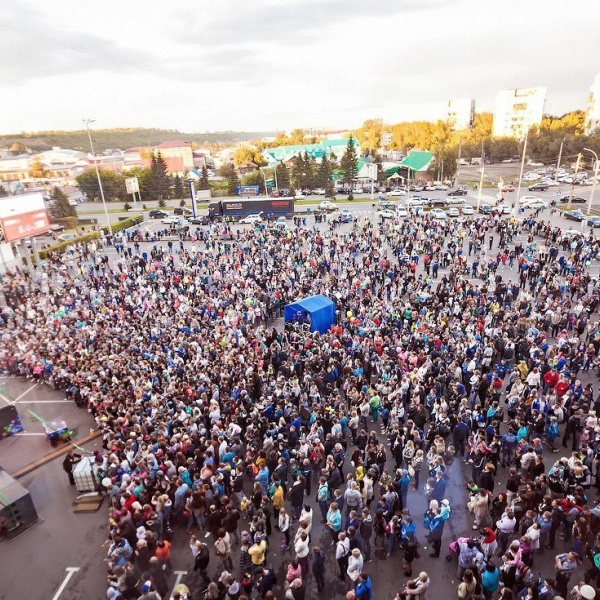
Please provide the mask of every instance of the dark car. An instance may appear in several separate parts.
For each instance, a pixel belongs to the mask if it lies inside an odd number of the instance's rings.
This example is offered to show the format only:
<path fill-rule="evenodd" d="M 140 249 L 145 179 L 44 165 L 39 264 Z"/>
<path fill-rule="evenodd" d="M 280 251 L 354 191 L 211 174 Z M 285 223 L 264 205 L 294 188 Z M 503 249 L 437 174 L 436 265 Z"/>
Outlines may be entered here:
<path fill-rule="evenodd" d="M 573 196 L 571 202 L 573 203 L 577 203 L 584 204 L 586 201 L 583 197 Z M 564 203 L 569 203 L 569 195 L 567 195 L 560 198 L 559 202 Z"/>
<path fill-rule="evenodd" d="M 586 215 L 580 211 L 578 210 L 574 210 L 576 211 L 565 211 L 562 213 L 565 218 L 569 220 L 579 221 L 580 222 L 586 219 L 587 219 Z"/>
<path fill-rule="evenodd" d="M 596 216 L 589 216 L 591 217 L 587 217 L 587 223 L 589 227 L 596 228 L 600 228 L 600 217 Z"/>
<path fill-rule="evenodd" d="M 429 201 L 430 206 L 446 206 L 449 204 L 447 200 L 443 198 L 431 198 Z"/>
<path fill-rule="evenodd" d="M 166 217 L 170 214 L 166 212 L 166 211 L 158 209 L 154 209 L 149 212 L 149 217 L 152 219 L 161 219 Z"/>
<path fill-rule="evenodd" d="M 545 191 L 548 189 L 548 185 L 544 183 L 537 183 L 527 188 L 531 191 Z"/>
<path fill-rule="evenodd" d="M 178 207 L 174 208 L 173 213 L 175 215 L 181 215 L 188 216 L 192 214 L 192 212 L 190 209 L 183 207 Z"/>
<path fill-rule="evenodd" d="M 197 216 L 195 217 L 191 216 L 187 218 L 187 222 L 194 225 L 207 225 L 211 223 L 211 218 L 205 215 L 203 216 Z"/>
<path fill-rule="evenodd" d="M 481 204 L 479 208 L 479 211 L 481 214 L 488 215 L 492 214 L 492 208 L 490 205 L 486 204 Z"/>
<path fill-rule="evenodd" d="M 451 197 L 458 196 L 463 196 L 467 195 L 467 190 L 463 188 L 457 188 L 457 189 L 449 191 L 447 195 L 448 196 L 453 196 Z"/>

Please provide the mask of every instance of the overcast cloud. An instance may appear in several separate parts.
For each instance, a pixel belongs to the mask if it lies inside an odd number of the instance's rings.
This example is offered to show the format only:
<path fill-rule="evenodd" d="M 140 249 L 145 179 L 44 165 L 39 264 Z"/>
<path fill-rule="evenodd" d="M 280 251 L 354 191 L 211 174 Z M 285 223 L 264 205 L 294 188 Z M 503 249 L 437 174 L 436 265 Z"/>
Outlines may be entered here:
<path fill-rule="evenodd" d="M 225 130 L 279 130 L 297 127 L 356 127 L 369 118 L 383 118 L 388 124 L 405 120 L 442 118 L 448 98 L 475 98 L 478 111 L 492 110 L 497 90 L 513 87 L 547 86 L 546 110 L 553 115 L 587 107 L 588 89 L 600 67 L 600 3 L 596 0 L 579 0 L 575 4 L 553 0 L 219 0 L 181 0 L 176 3 L 141 0 L 82 3 L 75 0 L 54 0 L 50 4 L 27 0 L 11 0 L 0 13 L 0 133 L 38 130 L 81 128 L 82 118 L 94 118 L 98 127 L 137 126 L 174 128 L 189 132 Z"/>

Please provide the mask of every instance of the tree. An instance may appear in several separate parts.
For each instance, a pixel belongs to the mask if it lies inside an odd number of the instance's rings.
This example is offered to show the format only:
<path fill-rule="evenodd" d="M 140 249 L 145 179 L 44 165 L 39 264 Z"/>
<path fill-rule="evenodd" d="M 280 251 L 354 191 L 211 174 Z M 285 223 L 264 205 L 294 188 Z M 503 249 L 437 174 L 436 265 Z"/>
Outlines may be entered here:
<path fill-rule="evenodd" d="M 277 163 L 276 168 L 275 166 L 276 177 L 279 189 L 284 189 L 289 190 L 290 184 L 290 174 L 289 170 L 285 165 L 281 163 Z"/>
<path fill-rule="evenodd" d="M 254 156 L 256 152 L 256 148 L 252 146 L 248 145 L 240 145 L 235 151 L 233 155 L 233 160 L 236 167 L 246 162 L 254 162 Z"/>
<path fill-rule="evenodd" d="M 36 156 L 31 163 L 29 169 L 29 174 L 31 178 L 35 179 L 39 179 L 47 177 L 48 173 L 42 164 L 40 160 Z"/>
<path fill-rule="evenodd" d="M 153 152 L 151 157 L 150 180 L 150 196 L 153 198 L 167 198 L 169 195 L 170 179 L 166 163 L 159 151 L 155 156 Z"/>
<path fill-rule="evenodd" d="M 259 188 L 259 194 L 266 194 L 265 189 L 264 180 L 262 174 L 259 170 L 255 170 L 242 176 L 241 185 L 247 186 L 246 185 L 250 186 L 257 185 Z"/>
<path fill-rule="evenodd" d="M 24 154 L 27 150 L 26 146 L 20 143 L 16 142 L 10 146 L 9 150 L 10 154 L 15 156 L 17 155 Z"/>
<path fill-rule="evenodd" d="M 122 175 L 106 170 L 100 169 L 98 170 L 101 180 L 105 198 L 108 201 L 115 200 L 119 200 L 123 201 L 127 199 L 127 194 L 124 179 Z M 76 178 L 78 186 L 82 193 L 89 199 L 94 201 L 101 199 L 98 181 L 95 170 L 87 170 Z"/>
<path fill-rule="evenodd" d="M 331 182 L 331 168 L 329 160 L 325 153 L 322 158 L 321 162 L 318 167 L 317 175 L 316 179 L 317 187 L 326 188 L 327 184 Z"/>
<path fill-rule="evenodd" d="M 8 196 L 8 193 L 4 186 L 0 185 L 0 197 L 4 197 Z"/>
<path fill-rule="evenodd" d="M 222 166 L 219 170 L 220 176 L 224 178 L 227 182 L 227 190 L 229 195 L 237 195 L 237 188 L 240 184 L 238 176 L 233 164 L 227 164 Z"/>
<path fill-rule="evenodd" d="M 355 134 L 357 139 L 361 140 L 361 146 L 365 151 L 365 155 L 373 154 L 381 145 L 381 141 L 383 132 L 383 123 L 381 119 L 371 119 L 365 121 L 360 129 L 356 130 Z"/>
<path fill-rule="evenodd" d="M 176 199 L 180 199 L 184 196 L 183 184 L 181 179 L 178 174 L 174 179 L 174 196 Z"/>
<path fill-rule="evenodd" d="M 50 213 L 53 218 L 59 218 L 76 217 L 77 215 L 76 207 L 70 205 L 67 195 L 58 187 L 54 187 L 50 195 L 51 196 Z"/>
<path fill-rule="evenodd" d="M 355 141 L 351 136 L 348 141 L 347 147 L 341 160 L 341 168 L 344 174 L 344 182 L 351 187 L 355 179 L 358 172 L 358 162 Z"/>
<path fill-rule="evenodd" d="M 127 200 L 124 204 L 123 208 L 126 212 L 127 211 L 131 210 L 132 207 Z"/>
<path fill-rule="evenodd" d="M 198 188 L 201 190 L 206 190 L 210 189 L 208 177 L 208 171 L 206 166 L 205 164 L 202 168 L 201 175 Z"/>

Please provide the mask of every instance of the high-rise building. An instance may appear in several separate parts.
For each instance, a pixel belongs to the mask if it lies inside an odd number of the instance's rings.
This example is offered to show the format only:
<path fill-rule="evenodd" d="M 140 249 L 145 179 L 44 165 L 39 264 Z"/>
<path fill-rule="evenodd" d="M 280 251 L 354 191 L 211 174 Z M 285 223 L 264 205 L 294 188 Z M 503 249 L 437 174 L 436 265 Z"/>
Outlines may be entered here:
<path fill-rule="evenodd" d="M 455 131 L 467 129 L 471 128 L 473 126 L 475 114 L 475 100 L 471 99 L 453 99 L 448 101 L 447 108 L 447 121 Z"/>
<path fill-rule="evenodd" d="M 595 78 L 594 82 L 590 88 L 589 101 L 589 105 L 586 117 L 586 134 L 590 134 L 600 126 L 600 73 L 598 73 Z"/>
<path fill-rule="evenodd" d="M 500 91 L 497 96 L 496 107 L 493 122 L 493 135 L 499 137 L 511 137 L 523 139 L 531 126 L 540 124 L 543 116 L 546 97 L 546 87 L 535 87 L 533 88 L 520 88 Z"/>

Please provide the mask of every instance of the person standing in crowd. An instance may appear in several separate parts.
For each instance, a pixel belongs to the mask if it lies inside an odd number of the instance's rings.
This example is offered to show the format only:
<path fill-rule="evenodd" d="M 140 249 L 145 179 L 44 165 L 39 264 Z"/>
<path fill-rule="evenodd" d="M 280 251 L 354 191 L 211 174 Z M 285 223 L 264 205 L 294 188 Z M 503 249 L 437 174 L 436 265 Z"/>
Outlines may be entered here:
<path fill-rule="evenodd" d="M 82 457 L 80 454 L 74 452 L 71 448 L 67 453 L 63 461 L 63 470 L 67 473 L 70 485 L 75 485 L 75 480 L 73 474 L 73 469 L 76 463 L 80 461 Z"/>

